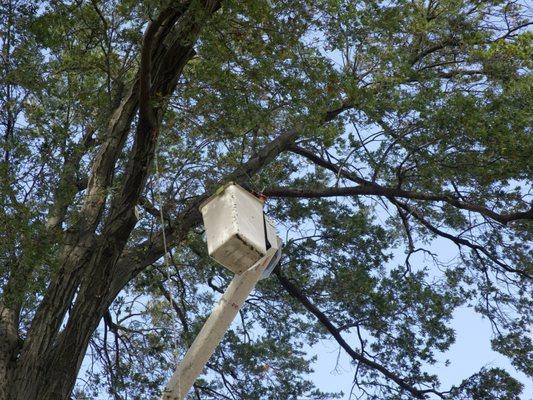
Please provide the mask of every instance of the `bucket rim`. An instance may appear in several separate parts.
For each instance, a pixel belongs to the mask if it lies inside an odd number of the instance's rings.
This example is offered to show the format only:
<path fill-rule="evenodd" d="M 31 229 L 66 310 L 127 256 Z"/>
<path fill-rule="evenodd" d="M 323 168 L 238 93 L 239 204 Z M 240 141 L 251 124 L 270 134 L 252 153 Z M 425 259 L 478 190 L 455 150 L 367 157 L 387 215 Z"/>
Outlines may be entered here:
<path fill-rule="evenodd" d="M 241 192 L 245 193 L 259 203 L 263 204 L 261 200 L 245 189 L 237 183 L 230 181 L 219 187 L 213 194 L 203 201 L 200 204 L 198 208 L 201 213 L 204 207 L 213 200 L 224 193 L 228 187 L 233 186 L 237 187 Z"/>

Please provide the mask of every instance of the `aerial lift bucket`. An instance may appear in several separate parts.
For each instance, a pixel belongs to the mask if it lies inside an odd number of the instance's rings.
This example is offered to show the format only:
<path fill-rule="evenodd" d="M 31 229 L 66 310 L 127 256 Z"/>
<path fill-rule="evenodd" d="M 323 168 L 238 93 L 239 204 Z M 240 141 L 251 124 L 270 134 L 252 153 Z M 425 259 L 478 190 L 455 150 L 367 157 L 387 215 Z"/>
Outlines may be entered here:
<path fill-rule="evenodd" d="M 278 236 L 273 224 L 264 214 L 262 201 L 235 183 L 229 183 L 221 188 L 200 206 L 205 227 L 209 255 L 236 275 L 233 279 L 182 360 L 177 366 L 161 397 L 162 400 L 183 400 L 220 342 L 244 302 L 259 280 L 268 276 L 278 263 L 281 256 L 282 241 Z"/>

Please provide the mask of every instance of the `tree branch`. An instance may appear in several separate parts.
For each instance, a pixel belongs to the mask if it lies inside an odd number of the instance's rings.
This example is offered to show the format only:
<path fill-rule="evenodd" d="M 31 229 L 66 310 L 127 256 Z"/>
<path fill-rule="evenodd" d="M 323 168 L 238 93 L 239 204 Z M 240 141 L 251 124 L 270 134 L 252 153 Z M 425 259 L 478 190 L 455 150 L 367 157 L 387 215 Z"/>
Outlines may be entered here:
<path fill-rule="evenodd" d="M 455 243 L 458 247 L 465 246 L 477 252 L 484 254 L 489 259 L 503 269 L 508 272 L 516 273 L 529 279 L 533 279 L 526 271 L 513 268 L 498 259 L 484 248 L 483 246 L 473 243 L 466 239 L 452 235 L 439 229 L 430 223 L 417 212 L 411 208 L 406 204 L 393 199 L 389 198 L 390 201 L 407 212 L 429 230 L 437 235 L 450 240 Z"/>
<path fill-rule="evenodd" d="M 330 197 L 352 195 L 371 195 L 388 196 L 427 201 L 436 201 L 445 202 L 455 207 L 479 213 L 504 225 L 517 220 L 533 220 L 533 206 L 529 210 L 510 213 L 499 214 L 483 206 L 462 201 L 457 197 L 446 194 L 437 194 L 423 193 L 395 188 L 385 187 L 357 176 L 318 156 L 309 150 L 293 145 L 289 150 L 306 158 L 312 162 L 335 173 L 337 175 L 342 176 L 349 180 L 360 184 L 360 186 L 344 188 L 307 189 L 283 188 L 271 188 L 266 190 L 264 194 L 268 196 L 277 197 Z"/>
<path fill-rule="evenodd" d="M 529 220 L 533 220 L 533 208 L 527 211 L 511 213 L 499 214 L 483 206 L 464 202 L 445 194 L 430 194 L 404 190 L 396 188 L 385 187 L 366 181 L 364 185 L 352 187 L 330 187 L 317 189 L 281 187 L 265 189 L 264 194 L 270 197 L 291 197 L 314 198 L 346 196 L 372 195 L 403 198 L 416 200 L 444 202 L 456 207 L 457 208 L 479 213 L 505 225 L 509 222 L 522 219 Z"/>
<path fill-rule="evenodd" d="M 374 370 L 378 371 L 386 377 L 396 383 L 402 389 L 409 392 L 416 398 L 421 399 L 426 399 L 425 395 L 426 391 L 417 389 L 402 378 L 385 367 L 369 359 L 358 353 L 345 341 L 340 332 L 333 324 L 324 313 L 319 310 L 305 295 L 301 290 L 288 279 L 282 275 L 279 268 L 275 272 L 276 277 L 285 290 L 294 298 L 300 302 L 309 312 L 315 316 L 334 338 L 345 351 L 349 354 L 352 359 L 361 363 Z"/>

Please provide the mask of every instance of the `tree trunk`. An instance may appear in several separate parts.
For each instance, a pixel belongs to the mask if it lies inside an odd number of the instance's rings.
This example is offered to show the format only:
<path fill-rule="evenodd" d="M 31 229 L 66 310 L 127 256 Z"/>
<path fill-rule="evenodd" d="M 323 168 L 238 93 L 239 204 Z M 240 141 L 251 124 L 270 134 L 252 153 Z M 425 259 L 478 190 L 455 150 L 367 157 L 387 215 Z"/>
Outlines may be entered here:
<path fill-rule="evenodd" d="M 28 330 L 23 346 L 19 346 L 18 331 L 18 305 L 12 310 L 0 302 L 0 400 L 64 400 L 69 399 L 90 340 L 102 317 L 125 284 L 143 268 L 125 270 L 119 262 L 129 237 L 137 221 L 135 207 L 144 188 L 153 159 L 162 112 L 151 98 L 154 93 L 164 98 L 171 94 L 185 65 L 194 54 L 193 46 L 201 28 L 220 5 L 218 0 L 203 0 L 200 7 L 190 7 L 190 1 L 163 10 L 158 18 L 149 24 L 143 42 L 140 71 L 137 78 L 110 119 L 105 142 L 101 145 L 93 163 L 79 223 L 67 230 L 62 245 L 59 267 L 48 288 Z M 108 216 L 101 222 L 109 186 L 113 183 L 113 172 L 137 109 L 139 110 L 139 118 L 121 191 L 113 198 Z M 64 205 L 59 204 L 58 212 L 50 216 L 58 220 L 49 224 L 50 229 L 60 226 Z M 94 233 L 99 225 L 104 225 L 99 234 Z"/>
<path fill-rule="evenodd" d="M 0 304 L 0 400 L 9 400 L 10 385 L 13 381 L 13 375 L 18 347 L 17 322 L 17 317 L 15 312 L 6 306 Z"/>

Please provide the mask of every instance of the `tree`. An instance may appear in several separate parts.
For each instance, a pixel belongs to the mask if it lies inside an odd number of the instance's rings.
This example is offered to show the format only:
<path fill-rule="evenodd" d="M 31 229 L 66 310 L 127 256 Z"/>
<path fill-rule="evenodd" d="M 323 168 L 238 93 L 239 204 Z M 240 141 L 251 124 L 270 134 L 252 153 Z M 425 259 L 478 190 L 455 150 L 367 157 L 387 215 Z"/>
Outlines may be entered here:
<path fill-rule="evenodd" d="M 267 213 L 278 221 L 287 240 L 282 261 L 271 278 L 262 282 L 240 314 L 240 324 L 229 332 L 194 389 L 196 398 L 289 399 L 338 397 L 318 390 L 307 376 L 314 362 L 305 352 L 322 338 L 334 338 L 357 366 L 354 382 L 361 394 L 370 399 L 455 398 L 518 399 L 523 385 L 501 368 L 485 368 L 451 388 L 440 388 L 438 377 L 423 370 L 455 341 L 450 322 L 455 308 L 468 305 L 492 321 L 494 349 L 509 357 L 517 368 L 531 375 L 531 247 L 533 210 L 531 202 L 532 53 L 529 8 L 515 1 L 414 0 L 410 1 L 238 1 L 196 0 L 165 1 L 5 0 L 1 6 L 2 35 L 1 96 L 2 159 L 0 165 L 0 400 L 90 398 L 106 392 L 115 399 L 156 397 L 173 368 L 175 355 L 185 350 L 231 276 L 206 256 L 198 205 L 224 183 L 232 181 L 268 196 Z M 451 261 L 439 258 L 436 242 L 452 247 L 458 256 Z"/>

